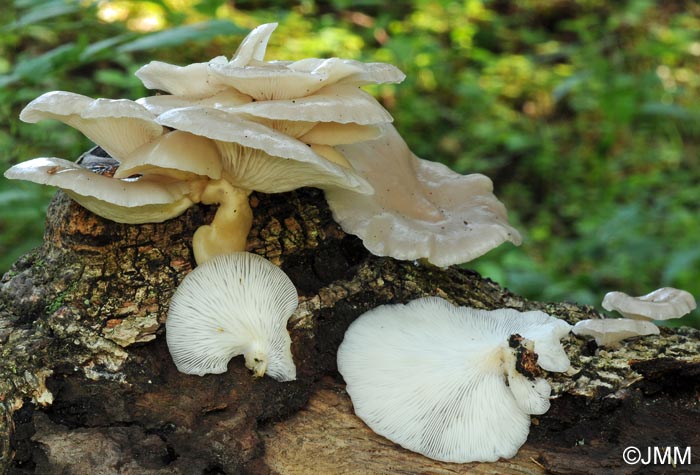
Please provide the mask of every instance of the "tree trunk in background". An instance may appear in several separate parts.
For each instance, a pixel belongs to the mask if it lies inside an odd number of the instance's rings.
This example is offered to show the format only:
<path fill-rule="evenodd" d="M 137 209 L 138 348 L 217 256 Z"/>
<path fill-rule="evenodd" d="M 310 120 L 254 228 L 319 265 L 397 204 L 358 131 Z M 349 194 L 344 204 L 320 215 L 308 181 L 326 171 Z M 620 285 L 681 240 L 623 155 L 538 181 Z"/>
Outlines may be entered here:
<path fill-rule="evenodd" d="M 548 413 L 533 419 L 529 440 L 514 459 L 490 464 L 446 465 L 409 452 L 376 435 L 355 417 L 335 362 L 336 351 L 349 324 L 362 313 L 381 304 L 406 302 L 422 296 L 439 295 L 457 304 L 489 309 L 508 306 L 521 310 L 539 309 L 572 322 L 594 316 L 594 310 L 576 305 L 529 302 L 470 271 L 453 268 L 445 270 L 369 255 L 358 238 L 344 234 L 334 222 L 320 190 L 304 189 L 294 193 L 250 196 L 255 218 L 248 248 L 281 266 L 298 288 L 301 303 L 289 325 L 299 380 L 287 383 L 251 378 L 241 356 L 233 359 L 226 374 L 201 377 L 178 374 L 166 349 L 163 324 L 172 292 L 193 266 L 190 240 L 196 227 L 212 219 L 213 207 L 193 207 L 179 218 L 164 223 L 135 226 L 118 224 L 93 216 L 59 192 L 49 208 L 44 246 L 21 258 L 3 278 L 0 291 L 0 473 L 25 474 L 349 474 L 466 473 L 521 474 L 700 473 L 700 332 L 690 329 L 662 330 L 662 335 L 632 341 L 615 350 L 597 350 L 594 344 L 572 336 L 564 341 L 573 364 L 570 374 L 549 374 L 556 396 Z M 621 454 L 626 446 L 636 446 L 646 454 L 647 447 L 691 447 L 693 465 L 626 465 Z"/>

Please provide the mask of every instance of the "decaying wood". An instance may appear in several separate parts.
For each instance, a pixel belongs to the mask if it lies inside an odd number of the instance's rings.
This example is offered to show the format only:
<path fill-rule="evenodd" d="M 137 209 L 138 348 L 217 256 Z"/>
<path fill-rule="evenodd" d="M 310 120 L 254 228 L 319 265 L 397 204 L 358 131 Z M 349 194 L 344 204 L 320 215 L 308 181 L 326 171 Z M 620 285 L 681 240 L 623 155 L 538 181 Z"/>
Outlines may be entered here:
<path fill-rule="evenodd" d="M 299 380 L 282 384 L 268 378 L 252 379 L 241 358 L 233 359 L 226 374 L 197 377 L 178 374 L 166 349 L 163 324 L 171 294 L 194 265 L 190 245 L 194 228 L 211 220 L 214 208 L 194 206 L 181 217 L 164 223 L 134 226 L 113 223 L 94 216 L 59 193 L 49 209 L 44 246 L 21 258 L 1 281 L 0 298 L 0 473 L 25 474 L 365 474 L 443 474 L 466 473 L 520 474 L 691 473 L 700 466 L 700 332 L 691 329 L 663 330 L 660 336 L 635 340 L 613 350 L 596 349 L 594 344 L 571 336 L 565 342 L 573 364 L 570 373 L 549 375 L 556 396 L 548 413 L 534 419 L 529 440 L 515 459 L 491 464 L 443 464 L 413 454 L 378 436 L 354 416 L 335 363 L 336 350 L 348 325 L 362 313 L 381 304 L 404 302 L 425 295 L 439 295 L 455 303 L 482 308 L 541 309 L 572 322 L 596 314 L 593 309 L 563 303 L 549 304 L 527 301 L 468 270 L 436 268 L 369 255 L 357 238 L 344 234 L 333 221 L 320 190 L 306 189 L 281 195 L 251 195 L 255 218 L 248 248 L 281 266 L 298 288 L 301 303 L 289 325 Z M 621 452 L 627 445 L 692 447 L 694 465 L 666 466 L 625 465 Z"/>

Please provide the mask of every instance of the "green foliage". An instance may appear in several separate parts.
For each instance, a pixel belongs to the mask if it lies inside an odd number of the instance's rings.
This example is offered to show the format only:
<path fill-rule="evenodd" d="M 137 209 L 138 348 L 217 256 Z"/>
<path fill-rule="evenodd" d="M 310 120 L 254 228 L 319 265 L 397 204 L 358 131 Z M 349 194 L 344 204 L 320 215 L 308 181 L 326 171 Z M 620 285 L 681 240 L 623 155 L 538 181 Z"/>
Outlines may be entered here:
<path fill-rule="evenodd" d="M 396 126 L 419 156 L 444 162 L 461 173 L 481 172 L 491 177 L 516 226 L 523 231 L 524 243 L 520 248 L 506 245 L 467 265 L 530 298 L 598 304 L 607 290 L 620 290 L 639 295 L 666 284 L 700 294 L 700 249 L 697 245 L 700 178 L 700 6 L 695 2 L 571 0 L 489 1 L 485 0 L 380 2 L 375 0 L 240 1 L 198 0 L 134 2 L 16 1 L 0 22 L 0 158 L 3 166 L 40 155 L 75 157 L 90 144 L 69 128 L 58 123 L 20 124 L 16 118 L 23 105 L 45 91 L 63 89 L 91 96 L 137 98 L 147 93 L 132 73 L 152 58 L 182 65 L 233 53 L 245 30 L 265 21 L 281 22 L 268 49 L 268 58 L 295 59 L 311 56 L 338 56 L 395 63 L 408 75 L 404 84 L 371 89 L 395 117 Z M 6 268 L 19 253 L 37 244 L 48 190 L 5 180 L 0 183 L 0 268 Z M 108 5 L 121 8 L 118 22 L 99 19 Z M 144 18 L 156 18 L 161 31 L 139 33 Z"/>

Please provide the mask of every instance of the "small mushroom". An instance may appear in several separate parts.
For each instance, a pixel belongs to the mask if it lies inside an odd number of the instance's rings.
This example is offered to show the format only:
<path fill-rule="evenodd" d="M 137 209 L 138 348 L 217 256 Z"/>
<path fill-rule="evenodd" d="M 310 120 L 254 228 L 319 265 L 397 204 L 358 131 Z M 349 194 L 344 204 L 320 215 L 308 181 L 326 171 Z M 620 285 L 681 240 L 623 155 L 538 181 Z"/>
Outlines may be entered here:
<path fill-rule="evenodd" d="M 179 371 L 189 374 L 200 375 L 225 373 L 230 358 L 243 354 L 246 366 L 257 378 L 265 374 L 279 381 L 290 381 L 296 379 L 296 371 L 291 352 L 291 339 L 286 329 L 287 321 L 298 306 L 298 298 L 295 287 L 282 270 L 262 257 L 250 253 L 240 252 L 216 257 L 200 265 L 187 275 L 172 297 L 166 324 L 166 339 L 170 353 Z"/>
<path fill-rule="evenodd" d="M 235 66 L 243 67 L 252 61 L 262 61 L 269 38 L 278 23 L 262 24 L 252 30 L 241 43 L 236 53 L 230 62 L 223 55 L 204 63 L 197 63 L 182 67 L 158 61 L 152 61 L 135 72 L 146 88 L 164 91 L 174 95 L 178 95 L 202 98 L 219 92 L 226 87 L 218 82 L 210 70 L 210 64 L 231 64 Z"/>
<path fill-rule="evenodd" d="M 511 309 L 487 311 L 455 306 L 440 298 L 421 298 L 404 305 L 387 305 L 376 308 L 362 315 L 349 326 L 338 352 L 338 368 L 344 379 L 356 413 L 373 431 L 409 449 L 434 459 L 449 462 L 494 461 L 501 457 L 513 457 L 527 438 L 530 422 L 529 414 L 543 414 L 549 407 L 550 386 L 542 377 L 541 368 L 550 371 L 566 371 L 570 364 L 559 342 L 572 328 L 565 322 L 539 311 L 521 312 Z"/>
<path fill-rule="evenodd" d="M 358 174 L 366 179 L 375 190 L 374 194 L 362 196 L 349 190 L 334 188 L 326 188 L 326 197 L 335 219 L 346 232 L 359 236 L 372 254 L 406 260 L 425 259 L 434 264 L 443 267 L 472 260 L 506 241 L 519 245 L 521 241 L 520 233 L 508 224 L 505 206 L 493 195 L 491 179 L 481 174 L 459 175 L 440 163 L 423 160 L 415 156 L 391 124 L 382 124 L 382 136 L 375 140 L 336 147 Z"/>
<path fill-rule="evenodd" d="M 598 346 L 612 347 L 622 340 L 634 337 L 659 334 L 659 328 L 650 321 L 636 320 L 624 318 L 612 318 L 610 319 L 588 319 L 580 321 L 574 325 L 572 332 L 578 336 L 590 336 L 594 338 Z"/>
<path fill-rule="evenodd" d="M 632 297 L 622 292 L 610 292 L 605 295 L 601 306 L 609 311 L 616 311 L 629 319 L 650 320 L 663 320 L 679 318 L 694 310 L 697 306 L 695 299 L 689 292 L 673 288 L 665 287 L 639 297 Z"/>
<path fill-rule="evenodd" d="M 51 157 L 34 159 L 15 165 L 5 172 L 4 176 L 9 179 L 20 179 L 61 188 L 73 199 L 84 207 L 98 215 L 116 222 L 134 224 L 161 222 L 179 215 L 194 203 L 189 197 L 195 183 L 178 181 L 166 176 L 152 175 L 129 179 L 118 179 L 98 174 L 71 161 Z"/>
<path fill-rule="evenodd" d="M 254 61 L 263 61 L 265 55 L 268 42 L 271 35 L 278 25 L 278 23 L 269 23 L 260 25 L 252 30 L 244 39 L 239 46 L 230 63 L 235 66 L 245 66 Z"/>
<path fill-rule="evenodd" d="M 225 64 L 229 61 L 223 56 L 219 56 L 209 61 L 202 63 L 195 63 L 185 66 L 178 66 L 159 61 L 152 61 L 138 69 L 135 74 L 142 82 L 146 88 L 163 91 L 175 95 L 189 96 L 201 98 L 213 95 L 227 88 L 210 73 L 209 65 L 220 63 Z"/>

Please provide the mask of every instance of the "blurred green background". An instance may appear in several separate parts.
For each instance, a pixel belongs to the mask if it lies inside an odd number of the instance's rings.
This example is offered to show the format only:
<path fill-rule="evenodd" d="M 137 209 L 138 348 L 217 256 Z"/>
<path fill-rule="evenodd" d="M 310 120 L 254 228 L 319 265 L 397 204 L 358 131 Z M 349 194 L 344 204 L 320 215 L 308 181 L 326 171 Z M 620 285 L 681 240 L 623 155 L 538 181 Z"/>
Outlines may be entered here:
<path fill-rule="evenodd" d="M 270 43 L 266 60 L 333 56 L 394 63 L 408 75 L 404 83 L 370 89 L 394 116 L 396 126 L 419 156 L 443 162 L 461 173 L 482 172 L 493 179 L 498 197 L 508 206 L 512 223 L 523 232 L 524 242 L 519 249 L 508 244 L 467 265 L 520 294 L 538 300 L 566 300 L 598 306 L 605 292 L 616 289 L 638 296 L 662 286 L 676 286 L 700 295 L 700 37 L 700 5 L 697 1 L 515 0 L 412 1 L 340 0 L 265 1 L 179 0 L 133 1 L 5 0 L 0 17 L 0 168 L 38 156 L 74 158 L 91 145 L 79 133 L 60 123 L 22 124 L 16 117 L 28 101 L 49 90 L 67 90 L 90 96 L 134 99 L 148 94 L 132 73 L 152 58 L 182 65 L 233 53 L 245 33 L 262 22 L 281 22 Z M 0 179 L 0 270 L 4 272 L 19 255 L 40 244 L 45 209 L 54 189 Z M 700 323 L 697 311 L 682 323 Z"/>

